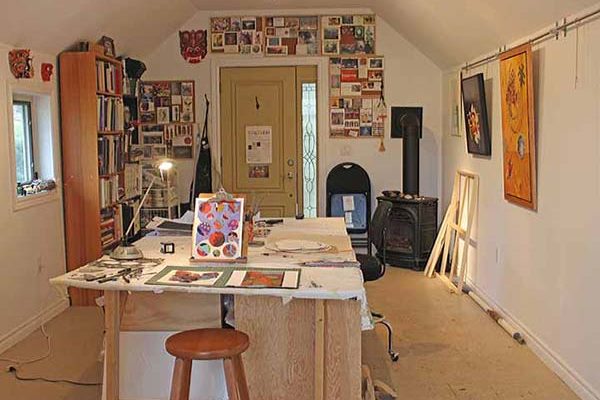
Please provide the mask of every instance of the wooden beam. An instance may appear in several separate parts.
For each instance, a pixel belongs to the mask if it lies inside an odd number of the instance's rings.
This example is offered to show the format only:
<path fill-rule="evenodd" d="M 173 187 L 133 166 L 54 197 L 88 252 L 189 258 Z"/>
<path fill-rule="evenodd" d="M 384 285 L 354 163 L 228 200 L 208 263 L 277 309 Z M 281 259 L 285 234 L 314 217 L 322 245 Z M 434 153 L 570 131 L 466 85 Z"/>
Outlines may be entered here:
<path fill-rule="evenodd" d="M 105 384 L 106 400 L 119 400 L 119 345 L 120 323 L 120 291 L 104 291 L 105 334 L 105 361 L 106 369 Z"/>

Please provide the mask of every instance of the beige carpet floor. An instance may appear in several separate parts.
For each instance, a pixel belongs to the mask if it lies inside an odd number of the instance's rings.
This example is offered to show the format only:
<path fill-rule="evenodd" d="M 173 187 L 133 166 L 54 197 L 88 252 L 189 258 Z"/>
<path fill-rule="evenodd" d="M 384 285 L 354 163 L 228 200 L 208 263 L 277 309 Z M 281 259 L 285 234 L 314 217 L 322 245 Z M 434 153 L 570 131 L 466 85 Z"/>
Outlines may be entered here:
<path fill-rule="evenodd" d="M 397 363 L 391 363 L 385 348 L 385 330 L 381 327 L 363 334 L 363 362 L 371 366 L 373 377 L 394 386 L 402 400 L 577 400 L 576 396 L 525 346 L 518 345 L 468 297 L 451 295 L 439 281 L 426 279 L 419 273 L 389 267 L 386 275 L 378 281 L 366 283 L 371 307 L 386 314 L 395 329 L 394 344 L 401 357 Z M 20 374 L 26 377 L 40 376 L 91 382 L 101 382 L 102 366 L 98 359 L 102 343 L 102 316 L 98 308 L 82 308 L 72 307 L 46 325 L 51 338 L 52 354 L 47 360 L 21 367 Z M 63 383 L 21 382 L 4 371 L 10 363 L 0 362 L 0 399 L 21 400 L 100 400 L 102 388 L 75 386 Z M 45 338 L 37 331 L 0 356 L 23 359 L 35 357 L 45 351 Z"/>

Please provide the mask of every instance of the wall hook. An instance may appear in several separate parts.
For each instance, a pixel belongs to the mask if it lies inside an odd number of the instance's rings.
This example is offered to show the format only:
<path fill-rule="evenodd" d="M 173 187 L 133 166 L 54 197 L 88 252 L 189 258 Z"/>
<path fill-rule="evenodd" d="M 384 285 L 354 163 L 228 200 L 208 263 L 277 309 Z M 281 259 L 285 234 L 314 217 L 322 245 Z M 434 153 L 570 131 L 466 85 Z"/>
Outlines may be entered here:
<path fill-rule="evenodd" d="M 255 96 L 255 105 L 257 112 L 260 108 L 260 104 L 257 96 Z"/>

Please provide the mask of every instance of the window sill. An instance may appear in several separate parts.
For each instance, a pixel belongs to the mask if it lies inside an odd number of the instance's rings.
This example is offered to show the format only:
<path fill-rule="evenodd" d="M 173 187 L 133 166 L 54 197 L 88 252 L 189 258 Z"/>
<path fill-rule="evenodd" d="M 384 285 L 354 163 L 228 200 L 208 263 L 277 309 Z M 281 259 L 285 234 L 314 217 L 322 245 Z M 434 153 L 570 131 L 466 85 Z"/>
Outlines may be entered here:
<path fill-rule="evenodd" d="M 14 211 L 18 211 L 58 200 L 59 198 L 59 194 L 56 188 L 49 191 L 33 194 L 27 196 L 15 197 L 13 199 L 13 207 Z"/>

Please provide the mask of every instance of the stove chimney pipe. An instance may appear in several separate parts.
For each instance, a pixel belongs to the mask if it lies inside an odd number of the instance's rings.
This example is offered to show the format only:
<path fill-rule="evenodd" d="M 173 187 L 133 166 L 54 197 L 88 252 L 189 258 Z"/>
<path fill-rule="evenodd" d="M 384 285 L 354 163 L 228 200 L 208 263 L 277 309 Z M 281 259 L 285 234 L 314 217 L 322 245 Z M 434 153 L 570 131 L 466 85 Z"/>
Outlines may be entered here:
<path fill-rule="evenodd" d="M 421 128 L 419 119 L 413 114 L 405 114 L 400 121 L 400 126 L 402 131 L 403 143 L 403 194 L 419 195 L 419 144 Z"/>

